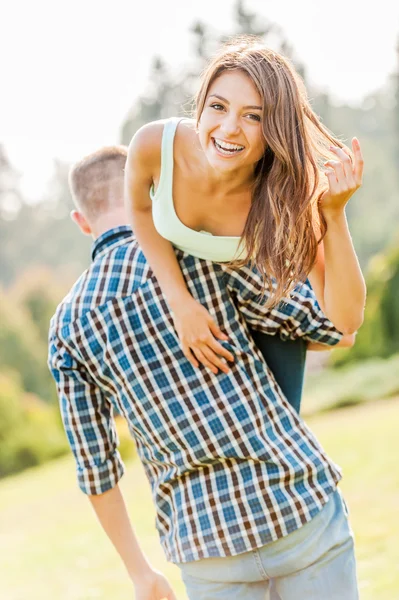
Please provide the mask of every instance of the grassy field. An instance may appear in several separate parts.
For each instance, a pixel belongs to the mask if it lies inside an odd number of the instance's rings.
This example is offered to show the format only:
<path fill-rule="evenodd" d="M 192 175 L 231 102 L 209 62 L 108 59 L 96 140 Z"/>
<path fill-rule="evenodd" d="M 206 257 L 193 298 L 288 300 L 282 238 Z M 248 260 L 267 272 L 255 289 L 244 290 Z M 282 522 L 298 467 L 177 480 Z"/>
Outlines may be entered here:
<path fill-rule="evenodd" d="M 0 597 L 5 600 L 87 600 L 93 598 L 119 600 L 133 598 L 133 591 L 119 560 L 99 526 L 88 502 L 76 487 L 73 461 L 69 457 L 0 481 Z M 344 479 L 341 486 L 347 501 L 356 538 L 361 600 L 399 600 L 399 518 L 399 471 L 397 464 L 399 453 L 398 417 L 399 399 L 391 399 L 313 416 L 307 420 L 330 456 L 344 468 Z M 155 566 L 163 571 L 173 584 L 179 600 L 186 599 L 177 568 L 165 562 L 154 525 L 154 512 L 148 485 L 139 461 L 129 464 L 122 485 L 137 533 L 145 550 Z"/>

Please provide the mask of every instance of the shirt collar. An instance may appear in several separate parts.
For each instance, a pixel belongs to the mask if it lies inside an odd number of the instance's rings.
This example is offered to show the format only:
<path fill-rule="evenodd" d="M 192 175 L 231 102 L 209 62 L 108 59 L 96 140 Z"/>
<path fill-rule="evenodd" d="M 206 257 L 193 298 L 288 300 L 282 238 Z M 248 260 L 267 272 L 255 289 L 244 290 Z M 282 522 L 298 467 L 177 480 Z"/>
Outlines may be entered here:
<path fill-rule="evenodd" d="M 105 250 L 109 250 L 117 245 L 122 241 L 126 241 L 130 238 L 133 239 L 133 233 L 131 227 L 127 225 L 122 225 L 108 230 L 99 236 L 95 241 L 93 245 L 92 250 L 91 256 L 93 261 L 101 253 Z"/>

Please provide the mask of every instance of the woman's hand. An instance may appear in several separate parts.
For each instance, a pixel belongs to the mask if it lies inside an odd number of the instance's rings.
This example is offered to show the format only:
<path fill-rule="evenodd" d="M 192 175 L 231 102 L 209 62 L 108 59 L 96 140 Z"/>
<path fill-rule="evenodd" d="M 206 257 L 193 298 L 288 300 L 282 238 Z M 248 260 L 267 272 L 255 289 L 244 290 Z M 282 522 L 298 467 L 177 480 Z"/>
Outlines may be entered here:
<path fill-rule="evenodd" d="M 362 184 L 363 169 L 364 163 L 359 141 L 355 138 L 352 138 L 353 159 L 348 149 L 343 149 L 331 145 L 330 150 L 337 156 L 337 160 L 330 160 L 323 164 L 328 168 L 325 172 L 328 180 L 329 188 L 322 195 L 319 201 L 321 210 L 324 215 L 331 213 L 337 213 L 342 212 L 350 198 Z"/>
<path fill-rule="evenodd" d="M 228 337 L 224 334 L 216 324 L 207 310 L 200 303 L 190 296 L 182 302 L 180 302 L 178 308 L 172 308 L 173 319 L 175 327 L 182 345 L 183 352 L 186 357 L 194 367 L 199 367 L 199 362 L 217 374 L 219 369 L 226 374 L 230 369 L 222 359 L 233 362 L 235 357 L 219 343 L 217 339 L 227 341 Z"/>

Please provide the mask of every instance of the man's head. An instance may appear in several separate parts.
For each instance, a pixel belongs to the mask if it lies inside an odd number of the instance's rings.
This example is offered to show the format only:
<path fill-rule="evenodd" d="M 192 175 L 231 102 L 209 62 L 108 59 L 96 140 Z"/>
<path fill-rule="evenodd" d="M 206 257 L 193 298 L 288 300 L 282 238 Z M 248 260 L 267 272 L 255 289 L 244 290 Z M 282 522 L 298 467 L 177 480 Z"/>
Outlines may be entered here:
<path fill-rule="evenodd" d="M 83 233 L 97 237 L 110 228 L 128 223 L 124 205 L 124 171 L 127 155 L 127 146 L 106 146 L 80 160 L 72 166 L 69 176 L 70 189 L 76 208 L 71 214 L 72 219 L 79 227 Z"/>

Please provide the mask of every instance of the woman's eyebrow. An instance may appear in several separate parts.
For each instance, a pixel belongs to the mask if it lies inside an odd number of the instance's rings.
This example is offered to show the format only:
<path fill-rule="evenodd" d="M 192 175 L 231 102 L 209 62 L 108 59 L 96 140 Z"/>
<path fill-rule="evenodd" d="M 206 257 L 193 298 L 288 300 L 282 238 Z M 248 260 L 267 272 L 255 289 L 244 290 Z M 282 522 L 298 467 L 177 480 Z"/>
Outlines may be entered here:
<path fill-rule="evenodd" d="M 211 94 L 209 97 L 209 98 L 214 97 L 219 99 L 220 100 L 221 100 L 227 104 L 231 104 L 230 103 L 228 100 L 221 96 L 217 94 Z M 251 109 L 262 110 L 262 108 L 261 106 L 253 105 L 247 105 L 242 108 L 247 109 Z"/>

